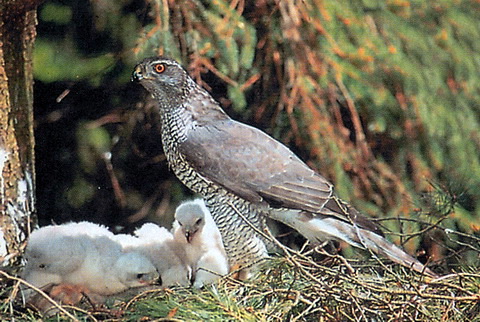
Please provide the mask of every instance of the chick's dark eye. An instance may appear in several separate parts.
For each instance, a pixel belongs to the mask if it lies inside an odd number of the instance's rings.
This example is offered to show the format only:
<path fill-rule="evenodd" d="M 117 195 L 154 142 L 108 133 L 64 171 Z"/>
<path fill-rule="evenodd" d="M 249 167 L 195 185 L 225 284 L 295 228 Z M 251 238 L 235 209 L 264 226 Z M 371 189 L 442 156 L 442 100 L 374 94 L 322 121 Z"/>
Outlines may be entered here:
<path fill-rule="evenodd" d="M 202 221 L 202 220 L 200 217 L 198 220 L 197 218 L 196 225 L 199 225 Z"/>
<path fill-rule="evenodd" d="M 154 69 L 156 73 L 160 73 L 159 74 L 164 72 L 166 68 L 165 64 L 159 63 L 154 65 Z"/>
<path fill-rule="evenodd" d="M 142 279 L 144 276 L 145 275 L 140 273 L 138 274 L 137 275 L 137 279 Z"/>

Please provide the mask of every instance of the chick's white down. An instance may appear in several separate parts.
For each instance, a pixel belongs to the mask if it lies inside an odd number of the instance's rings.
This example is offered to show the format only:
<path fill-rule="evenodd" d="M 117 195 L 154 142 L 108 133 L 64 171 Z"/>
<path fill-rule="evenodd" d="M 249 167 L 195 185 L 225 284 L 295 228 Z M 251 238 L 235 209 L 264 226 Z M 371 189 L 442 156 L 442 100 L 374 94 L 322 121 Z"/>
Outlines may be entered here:
<path fill-rule="evenodd" d="M 174 223 L 172 228 L 175 239 L 184 246 L 188 265 L 192 268 L 194 282 L 194 286 L 199 288 L 206 284 L 210 284 L 215 282 L 222 276 L 227 274 L 229 270 L 227 258 L 220 233 L 210 213 L 206 207 L 203 199 L 196 199 L 191 201 L 187 201 L 178 206 L 176 210 Z"/>
<path fill-rule="evenodd" d="M 87 222 L 48 226 L 43 227 L 32 232 L 29 238 L 25 254 L 27 262 L 22 275 L 25 280 L 35 286 L 41 288 L 52 284 L 56 285 L 64 283 L 82 286 L 94 293 L 102 295 L 108 295 L 120 292 L 132 287 L 140 286 L 154 281 L 158 276 L 155 266 L 151 262 L 149 258 L 137 252 L 125 252 L 120 244 L 114 240 L 114 236 L 106 227 Z"/>
<path fill-rule="evenodd" d="M 152 223 L 146 223 L 134 232 L 135 236 L 123 234 L 115 235 L 115 239 L 120 243 L 125 251 L 131 251 L 140 253 L 149 258 L 159 272 L 162 287 L 178 285 L 186 286 L 190 285 L 191 271 L 190 267 L 186 263 L 185 250 L 181 244 L 174 240 L 173 235 L 165 228 Z"/>

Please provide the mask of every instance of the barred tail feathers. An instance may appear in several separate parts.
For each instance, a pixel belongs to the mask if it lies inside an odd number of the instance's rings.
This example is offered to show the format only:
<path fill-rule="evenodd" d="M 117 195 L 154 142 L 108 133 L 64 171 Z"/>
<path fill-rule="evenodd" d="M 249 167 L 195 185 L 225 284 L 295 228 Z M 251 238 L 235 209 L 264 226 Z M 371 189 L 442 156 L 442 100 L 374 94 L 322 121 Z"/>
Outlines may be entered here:
<path fill-rule="evenodd" d="M 418 272 L 427 274 L 433 277 L 437 275 L 413 257 L 383 237 L 371 231 L 357 227 L 347 222 L 331 217 L 323 217 L 319 215 L 314 215 L 296 212 L 296 213 L 290 211 L 279 213 L 271 214 L 273 219 L 279 220 L 295 229 L 312 242 L 322 242 L 328 240 L 334 239 L 346 242 L 351 245 L 359 248 L 368 249 L 397 263 L 413 269 Z"/>

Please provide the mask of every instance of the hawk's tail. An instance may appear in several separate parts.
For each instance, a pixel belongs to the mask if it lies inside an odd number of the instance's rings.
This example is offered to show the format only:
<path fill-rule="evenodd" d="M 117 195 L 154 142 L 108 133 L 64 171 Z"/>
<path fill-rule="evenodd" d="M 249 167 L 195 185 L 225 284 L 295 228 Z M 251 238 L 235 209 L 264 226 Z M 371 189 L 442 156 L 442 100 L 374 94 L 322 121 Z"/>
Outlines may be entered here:
<path fill-rule="evenodd" d="M 383 256 L 399 264 L 409 267 L 418 272 L 423 273 L 432 277 L 439 276 L 403 250 L 379 235 L 366 229 L 360 228 L 354 225 L 336 218 L 302 213 L 284 213 L 281 215 L 277 214 L 276 219 L 296 229 L 305 237 L 311 241 L 318 242 L 333 239 L 344 241 L 356 247 L 367 249 L 373 252 Z"/>

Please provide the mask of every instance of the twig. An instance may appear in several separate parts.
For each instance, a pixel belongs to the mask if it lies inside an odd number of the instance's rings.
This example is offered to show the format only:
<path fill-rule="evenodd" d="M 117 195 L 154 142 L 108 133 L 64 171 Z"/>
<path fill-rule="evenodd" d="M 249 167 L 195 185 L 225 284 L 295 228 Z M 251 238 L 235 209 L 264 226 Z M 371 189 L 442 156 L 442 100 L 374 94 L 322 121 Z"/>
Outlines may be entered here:
<path fill-rule="evenodd" d="M 455 241 L 450 238 L 449 234 L 454 233 L 463 237 L 467 237 L 475 240 L 480 241 L 480 238 L 476 238 L 475 236 L 466 234 L 452 230 L 453 229 L 444 229 L 444 231 L 446 235 L 449 240 L 458 244 L 464 246 L 473 250 L 479 253 L 480 253 L 480 249 L 473 246 L 467 243 L 459 242 L 461 241 L 455 240 Z"/>
<path fill-rule="evenodd" d="M 76 317 L 71 314 L 60 305 L 47 294 L 45 292 L 24 280 L 20 278 L 10 275 L 4 271 L 0 270 L 0 274 L 1 274 L 8 279 L 20 282 L 21 283 L 37 292 L 49 302 L 53 305 L 73 321 L 79 321 Z"/>

